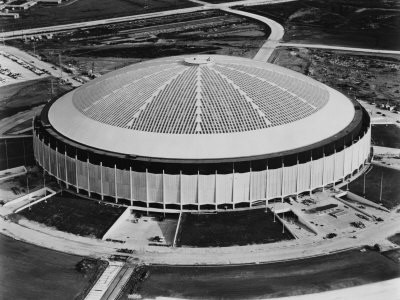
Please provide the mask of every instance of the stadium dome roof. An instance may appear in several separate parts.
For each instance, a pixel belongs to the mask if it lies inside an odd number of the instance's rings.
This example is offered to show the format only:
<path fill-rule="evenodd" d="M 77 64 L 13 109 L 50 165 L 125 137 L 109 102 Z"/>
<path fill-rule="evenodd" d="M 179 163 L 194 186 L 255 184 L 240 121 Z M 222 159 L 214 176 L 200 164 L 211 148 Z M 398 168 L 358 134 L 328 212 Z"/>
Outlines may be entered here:
<path fill-rule="evenodd" d="M 138 63 L 105 75 L 86 84 L 56 101 L 49 109 L 49 121 L 57 131 L 68 138 L 85 145 L 108 151 L 139 156 L 176 159 L 214 159 L 256 156 L 299 148 L 321 141 L 340 132 L 352 121 L 354 114 L 353 104 L 342 94 L 318 82 L 300 74 L 278 66 L 257 61 L 235 57 L 213 55 L 169 57 Z"/>

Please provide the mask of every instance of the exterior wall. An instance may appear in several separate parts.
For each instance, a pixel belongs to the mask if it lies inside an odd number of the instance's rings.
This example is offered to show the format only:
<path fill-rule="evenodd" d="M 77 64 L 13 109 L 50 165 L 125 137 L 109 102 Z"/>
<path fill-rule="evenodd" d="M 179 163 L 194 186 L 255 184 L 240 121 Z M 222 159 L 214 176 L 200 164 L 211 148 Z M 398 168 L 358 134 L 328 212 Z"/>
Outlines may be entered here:
<path fill-rule="evenodd" d="M 175 204 L 181 208 L 185 205 L 194 205 L 200 209 L 202 205 L 215 205 L 246 203 L 250 205 L 254 201 L 276 199 L 311 191 L 342 179 L 356 171 L 365 163 L 370 153 L 370 128 L 362 138 L 343 150 L 316 160 L 290 166 L 283 166 L 277 169 L 268 169 L 267 165 L 264 171 L 237 173 L 232 170 L 231 174 L 194 175 L 176 174 L 155 174 L 148 172 L 138 172 L 130 170 L 121 170 L 93 164 L 89 160 L 81 161 L 74 157 L 70 157 L 51 148 L 42 141 L 35 133 L 34 138 L 34 154 L 37 162 L 48 172 L 70 187 L 74 187 L 78 190 L 84 190 L 89 193 L 98 193 L 103 199 L 105 195 L 114 198 L 117 203 L 121 198 L 130 201 L 142 201 L 148 208 L 150 203 L 158 203 L 164 207 L 169 204 Z"/>

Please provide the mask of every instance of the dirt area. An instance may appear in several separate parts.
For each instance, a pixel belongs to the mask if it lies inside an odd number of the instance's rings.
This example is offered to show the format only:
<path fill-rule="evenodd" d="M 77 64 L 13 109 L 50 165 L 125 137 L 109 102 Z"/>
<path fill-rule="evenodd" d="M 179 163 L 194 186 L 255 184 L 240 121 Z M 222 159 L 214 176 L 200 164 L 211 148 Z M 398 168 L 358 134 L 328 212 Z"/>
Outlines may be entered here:
<path fill-rule="evenodd" d="M 197 6 L 197 4 L 186 0 L 70 0 L 58 5 L 54 5 L 38 4 L 25 11 L 20 11 L 20 18 L 16 19 L 8 18 L 1 18 L 0 23 L 0 27 L 7 31 L 47 26 L 89 21 L 94 20 L 134 15 L 181 8 Z"/>
<path fill-rule="evenodd" d="M 205 11 L 192 13 L 114 24 L 88 29 L 71 31 L 54 35 L 49 39 L 43 39 L 34 41 L 21 39 L 8 41 L 9 44 L 25 51 L 33 52 L 33 48 L 45 60 L 57 65 L 59 64 L 58 54 L 62 53 L 62 64 L 66 72 L 87 75 L 103 74 L 115 69 L 143 60 L 167 56 L 196 53 L 221 54 L 249 57 L 253 57 L 270 34 L 269 28 L 263 24 L 241 17 L 232 15 L 218 11 Z"/>
<path fill-rule="evenodd" d="M 82 236 L 101 238 L 123 212 L 125 208 L 115 207 L 111 205 L 83 199 L 63 191 L 63 194 L 58 194 L 45 201 L 41 202 L 30 209 L 25 210 L 17 215 L 43 224 L 50 227 L 54 227 L 59 230 Z"/>
<path fill-rule="evenodd" d="M 287 42 L 306 43 L 313 43 L 354 47 L 400 50 L 400 29 L 399 25 L 400 19 L 400 5 L 398 1 L 394 0 L 305 0 L 285 3 L 243 7 L 240 9 L 250 12 L 262 15 L 270 18 L 280 23 L 285 29 L 285 33 L 283 41 Z"/>
<path fill-rule="evenodd" d="M 392 55 L 373 55 L 361 54 L 339 51 L 284 47 L 280 47 L 274 51 L 273 62 L 279 65 L 307 75 L 337 90 L 354 99 L 358 99 L 377 104 L 388 104 L 400 109 L 400 83 L 398 79 L 400 76 L 400 56 Z"/>
<path fill-rule="evenodd" d="M 282 224 L 277 218 L 274 223 L 273 213 L 269 210 L 259 209 L 247 211 L 223 212 L 204 214 L 183 213 L 177 238 L 177 246 L 202 247 L 223 247 L 237 245 L 271 243 L 283 240 L 289 240 L 294 238 L 288 231 L 282 232 Z"/>

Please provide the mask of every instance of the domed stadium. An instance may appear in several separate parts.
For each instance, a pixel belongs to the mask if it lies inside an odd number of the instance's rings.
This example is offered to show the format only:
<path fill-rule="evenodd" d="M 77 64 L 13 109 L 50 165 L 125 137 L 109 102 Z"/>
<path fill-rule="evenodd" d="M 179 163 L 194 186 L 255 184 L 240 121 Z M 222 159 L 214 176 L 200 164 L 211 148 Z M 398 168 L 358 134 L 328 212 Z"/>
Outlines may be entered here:
<path fill-rule="evenodd" d="M 34 153 L 38 164 L 65 186 L 89 197 L 131 206 L 144 210 L 160 212 L 178 212 L 184 210 L 214 210 L 219 208 L 230 209 L 265 205 L 270 201 L 280 200 L 332 186 L 359 171 L 370 156 L 370 122 L 368 114 L 359 104 L 333 89 L 302 74 L 268 63 L 236 57 L 213 55 L 190 56 L 186 55 L 152 60 L 132 65 L 107 74 L 47 104 L 34 123 Z"/>

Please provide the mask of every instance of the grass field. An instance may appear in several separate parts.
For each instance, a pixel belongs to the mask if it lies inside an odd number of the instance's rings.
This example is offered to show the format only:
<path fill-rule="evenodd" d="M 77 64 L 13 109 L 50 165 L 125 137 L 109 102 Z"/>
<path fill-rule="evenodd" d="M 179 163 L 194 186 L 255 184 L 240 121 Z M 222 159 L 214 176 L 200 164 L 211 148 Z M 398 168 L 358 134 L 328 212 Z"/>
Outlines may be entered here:
<path fill-rule="evenodd" d="M 368 251 L 363 253 L 356 250 L 314 258 L 262 265 L 215 267 L 197 267 L 193 266 L 185 267 L 150 267 L 150 275 L 139 288 L 138 293 L 144 298 L 166 297 L 192 299 L 262 299 L 320 292 L 348 287 L 391 279 L 400 276 L 400 270 L 399 265 L 376 252 Z"/>
<path fill-rule="evenodd" d="M 2 18 L 0 22 L 0 27 L 7 31 L 55 25 L 74 23 L 108 18 L 112 18 L 124 16 L 141 14 L 159 11 L 170 10 L 178 8 L 197 6 L 197 4 L 184 0 L 76 0 L 70 0 L 60 5 L 55 6 L 53 5 L 48 6 L 41 4 L 35 6 L 26 11 L 22 11 L 19 19 L 6 18 Z"/>
<path fill-rule="evenodd" d="M 398 25 L 400 21 L 400 5 L 398 1 L 394 0 L 306 0 L 284 3 L 242 7 L 241 9 L 271 18 L 283 25 L 285 29 L 284 42 L 313 43 L 367 48 L 390 49 L 400 49 L 400 28 Z"/>
<path fill-rule="evenodd" d="M 95 270 L 91 270 L 85 274 L 80 274 L 75 269 L 75 265 L 83 258 L 81 257 L 67 254 L 40 247 L 13 239 L 0 234 L 0 299 L 8 299 L 29 300 L 33 299 L 50 300 L 70 300 L 75 298 L 89 283 Z"/>
<path fill-rule="evenodd" d="M 199 214 L 183 213 L 178 234 L 177 241 L 177 246 L 204 247 L 222 247 L 236 245 L 256 244 L 277 242 L 277 241 L 294 239 L 292 235 L 286 231 L 282 234 L 282 224 L 277 220 L 273 223 L 273 215 L 271 211 L 265 212 L 265 209 L 255 209 L 257 210 L 229 212 L 221 212 L 209 214 Z"/>
<path fill-rule="evenodd" d="M 0 141 L 0 170 L 11 168 L 23 165 L 34 165 L 33 148 L 33 142 L 31 137 L 26 137 L 24 138 L 2 139 Z"/>
<path fill-rule="evenodd" d="M 400 149 L 400 129 L 398 126 L 394 125 L 373 125 L 372 128 L 371 132 L 372 136 L 372 143 L 377 146 L 396 148 Z"/>
<path fill-rule="evenodd" d="M 382 193 L 382 203 L 386 208 L 391 209 L 400 204 L 400 171 L 398 170 L 374 165 L 371 171 L 366 174 L 365 178 L 365 182 L 366 198 L 374 202 L 379 202 L 380 190 L 381 176 L 383 176 Z M 364 176 L 360 176 L 354 181 L 349 184 L 349 190 L 354 193 L 361 196 L 363 195 L 363 185 Z"/>
<path fill-rule="evenodd" d="M 92 236 L 97 238 L 101 238 L 123 212 L 125 208 L 119 208 L 80 198 L 71 194 L 64 192 L 62 196 L 58 194 L 46 202 L 42 202 L 33 206 L 31 210 L 24 210 L 19 214 L 30 220 L 45 224 L 47 226 L 56 228 L 59 230 L 83 236 Z"/>
<path fill-rule="evenodd" d="M 17 113 L 45 103 L 51 98 L 51 82 L 53 79 L 53 97 L 58 96 L 72 89 L 70 86 L 56 84 L 58 80 L 53 77 L 47 77 L 42 79 L 33 80 L 7 85 L 3 87 L 0 87 L 0 119 L 3 118 L 8 117 Z"/>

